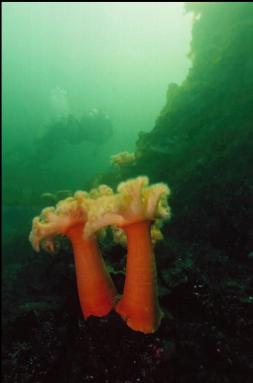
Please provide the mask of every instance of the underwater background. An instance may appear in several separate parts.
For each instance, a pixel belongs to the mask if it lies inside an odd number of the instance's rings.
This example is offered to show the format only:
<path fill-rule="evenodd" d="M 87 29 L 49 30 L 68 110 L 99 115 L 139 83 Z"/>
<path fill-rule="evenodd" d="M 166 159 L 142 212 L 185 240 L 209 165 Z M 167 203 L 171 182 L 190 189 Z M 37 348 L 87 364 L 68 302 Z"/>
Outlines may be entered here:
<path fill-rule="evenodd" d="M 130 383 L 136 382 L 189 383 L 253 382 L 253 76 L 253 4 L 245 2 L 215 3 L 109 3 L 27 3 L 3 2 L 2 7 L 2 100 L 2 267 L 2 380 L 7 383 L 87 382 Z M 63 238 L 60 250 L 52 255 L 43 250 L 35 254 L 28 239 L 34 217 L 44 208 L 72 195 L 77 190 L 89 190 L 105 183 L 116 190 L 118 183 L 142 175 L 148 176 L 151 184 L 162 182 L 169 185 L 171 192 L 169 200 L 172 216 L 161 228 L 163 239 L 155 244 L 159 298 L 164 317 L 158 330 L 151 335 L 131 330 L 114 311 L 102 318 L 93 317 L 84 320 L 79 306 L 72 249 L 68 241 Z M 100 240 L 99 244 L 113 281 L 122 294 L 125 279 L 126 249 L 107 235 Z M 132 153 L 131 160 L 114 161 L 112 156 L 126 151 Z"/>

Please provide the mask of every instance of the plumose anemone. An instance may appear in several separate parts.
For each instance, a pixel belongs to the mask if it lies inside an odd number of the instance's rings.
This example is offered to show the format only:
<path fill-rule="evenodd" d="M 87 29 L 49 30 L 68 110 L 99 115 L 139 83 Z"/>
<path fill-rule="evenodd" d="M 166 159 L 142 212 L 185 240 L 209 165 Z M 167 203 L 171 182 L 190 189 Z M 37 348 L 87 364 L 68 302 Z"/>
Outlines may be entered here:
<path fill-rule="evenodd" d="M 29 237 L 31 243 L 34 249 L 38 252 L 41 246 L 46 250 L 50 252 L 54 252 L 54 242 L 53 240 L 56 235 L 64 235 L 68 237 L 72 244 L 75 263 L 76 275 L 80 303 L 84 317 L 87 318 L 92 315 L 101 317 L 108 314 L 114 306 L 117 294 L 116 289 L 110 276 L 106 269 L 104 261 L 100 253 L 95 236 L 85 239 L 83 233 L 87 220 L 87 211 L 91 205 L 95 204 L 96 199 L 85 192 L 76 192 L 74 196 L 61 201 L 55 207 L 49 207 L 42 210 L 40 217 L 35 217 L 33 220 L 32 230 Z M 108 194 L 110 189 L 101 187 L 95 192 L 93 189 L 93 194 L 101 196 L 104 192 Z"/>
<path fill-rule="evenodd" d="M 163 220 L 168 218 L 170 213 L 167 203 L 167 197 L 170 191 L 167 185 L 160 183 L 149 186 L 149 182 L 148 178 L 143 176 L 120 183 L 117 189 L 118 193 L 114 195 L 99 198 L 96 202 L 99 206 L 98 210 L 94 204 L 88 211 L 88 220 L 84 230 L 87 239 L 100 228 L 110 225 L 115 225 L 124 230 L 127 238 L 127 244 L 128 248 L 125 285 L 122 297 L 116 305 L 115 309 L 133 330 L 139 331 L 145 333 L 151 333 L 156 331 L 160 324 L 163 315 L 159 305 L 155 259 L 152 244 L 150 227 L 152 222 L 157 219 Z"/>

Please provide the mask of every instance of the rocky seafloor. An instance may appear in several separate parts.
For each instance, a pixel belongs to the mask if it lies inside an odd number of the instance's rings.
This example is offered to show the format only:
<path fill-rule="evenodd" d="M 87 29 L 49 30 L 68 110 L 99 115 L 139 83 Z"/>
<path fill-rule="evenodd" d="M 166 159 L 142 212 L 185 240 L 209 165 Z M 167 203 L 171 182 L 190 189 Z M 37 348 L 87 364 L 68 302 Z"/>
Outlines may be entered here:
<path fill-rule="evenodd" d="M 178 247 L 173 243 L 160 243 L 156 248 L 158 271 L 160 303 L 165 315 L 157 332 L 147 335 L 131 330 L 114 311 L 104 318 L 91 317 L 85 321 L 82 316 L 78 300 L 72 255 L 67 245 L 65 250 L 54 256 L 43 253 L 38 255 L 30 252 L 26 263 L 6 266 L 3 281 L 3 335 L 2 376 L 3 382 L 47 383 L 52 382 L 109 382 L 113 383 L 156 382 L 212 382 L 216 383 L 229 382 L 252 383 L 253 373 L 253 295 L 253 282 L 249 272 L 253 265 L 253 258 L 251 254 L 244 265 L 229 261 L 228 257 L 213 249 L 203 247 L 199 244 L 191 247 L 183 246 Z M 105 258 L 118 290 L 122 291 L 124 283 L 125 250 L 119 246 L 107 245 L 104 249 Z"/>

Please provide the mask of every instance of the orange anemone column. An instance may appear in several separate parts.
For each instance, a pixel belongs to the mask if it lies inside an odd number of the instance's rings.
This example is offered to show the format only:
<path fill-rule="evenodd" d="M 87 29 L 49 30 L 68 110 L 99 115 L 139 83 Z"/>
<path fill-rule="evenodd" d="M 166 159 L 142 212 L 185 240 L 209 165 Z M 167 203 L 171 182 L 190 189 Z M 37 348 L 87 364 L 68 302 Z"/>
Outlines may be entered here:
<path fill-rule="evenodd" d="M 138 222 L 122 227 L 127 236 L 128 248 L 126 271 L 126 277 L 124 290 L 122 298 L 116 306 L 116 310 L 126 321 L 129 327 L 136 331 L 140 331 L 144 333 L 152 333 L 156 331 L 160 324 L 163 314 L 159 306 L 158 295 L 156 268 L 150 233 L 150 221 L 147 220 Z"/>
<path fill-rule="evenodd" d="M 79 299 L 83 314 L 86 320 L 90 315 L 101 317 L 107 315 L 112 309 L 115 303 L 117 294 L 114 284 L 107 270 L 103 259 L 101 255 L 95 239 L 94 238 L 86 239 L 83 238 L 83 233 L 84 225 L 80 224 L 72 227 L 68 230 L 66 234 L 71 241 L 73 248 Z"/>

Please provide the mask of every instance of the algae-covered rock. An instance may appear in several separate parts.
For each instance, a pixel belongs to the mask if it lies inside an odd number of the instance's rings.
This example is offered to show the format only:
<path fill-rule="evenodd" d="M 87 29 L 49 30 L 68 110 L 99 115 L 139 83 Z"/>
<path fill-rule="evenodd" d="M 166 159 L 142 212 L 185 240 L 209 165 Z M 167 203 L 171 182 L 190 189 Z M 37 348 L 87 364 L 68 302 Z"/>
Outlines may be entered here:
<path fill-rule="evenodd" d="M 225 3 L 190 3 L 187 7 L 195 16 L 191 49 L 192 66 L 185 81 L 179 86 L 171 84 L 168 89 L 166 104 L 156 122 L 154 129 L 150 133 L 140 134 L 136 151 L 142 154 L 136 160 L 135 166 L 128 171 L 128 175 L 147 174 L 152 182 L 163 181 L 170 185 L 172 192 L 171 202 L 173 218 L 169 224 L 170 235 L 179 240 L 207 242 L 216 247 L 226 251 L 231 256 L 244 259 L 252 249 L 253 213 L 253 107 L 253 51 L 252 47 L 253 35 L 253 4 L 235 2 L 231 4 Z"/>

